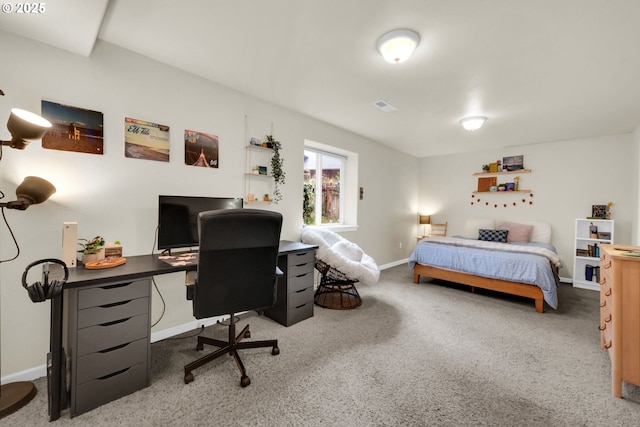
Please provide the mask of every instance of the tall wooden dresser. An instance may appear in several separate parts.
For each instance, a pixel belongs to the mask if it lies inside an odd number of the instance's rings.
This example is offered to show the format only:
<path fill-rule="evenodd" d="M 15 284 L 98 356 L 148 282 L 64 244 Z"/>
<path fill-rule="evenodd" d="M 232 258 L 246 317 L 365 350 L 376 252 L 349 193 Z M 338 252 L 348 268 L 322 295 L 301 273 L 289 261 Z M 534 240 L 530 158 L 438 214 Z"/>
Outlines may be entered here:
<path fill-rule="evenodd" d="M 629 383 L 640 386 L 640 256 L 630 255 L 629 251 L 636 251 L 640 255 L 640 247 L 604 244 L 601 246 L 600 271 L 600 318 L 601 346 L 609 352 L 612 369 L 612 392 L 615 397 L 622 397 L 622 382 Z"/>

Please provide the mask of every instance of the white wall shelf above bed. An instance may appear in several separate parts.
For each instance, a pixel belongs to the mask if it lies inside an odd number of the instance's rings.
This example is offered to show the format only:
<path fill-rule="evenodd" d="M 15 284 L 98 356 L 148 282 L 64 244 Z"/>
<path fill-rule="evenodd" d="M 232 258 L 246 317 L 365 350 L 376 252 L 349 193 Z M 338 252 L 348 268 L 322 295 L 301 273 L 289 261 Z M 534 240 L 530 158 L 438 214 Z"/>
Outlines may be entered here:
<path fill-rule="evenodd" d="M 532 190 L 528 189 L 522 189 L 518 190 L 498 191 L 474 191 L 473 194 L 483 193 L 502 194 L 522 193 L 531 193 Z"/>
<path fill-rule="evenodd" d="M 530 169 L 521 169 L 512 171 L 492 172 L 482 172 L 474 173 L 473 176 L 491 176 L 506 175 L 519 174 L 530 173 L 533 171 Z"/>

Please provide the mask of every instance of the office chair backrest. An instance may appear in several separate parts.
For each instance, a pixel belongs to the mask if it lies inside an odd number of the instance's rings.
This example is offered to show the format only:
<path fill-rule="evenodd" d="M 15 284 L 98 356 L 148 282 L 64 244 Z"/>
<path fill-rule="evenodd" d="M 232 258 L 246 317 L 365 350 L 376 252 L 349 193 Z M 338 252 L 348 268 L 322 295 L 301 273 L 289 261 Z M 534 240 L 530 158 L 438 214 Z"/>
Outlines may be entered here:
<path fill-rule="evenodd" d="M 200 213 L 198 218 L 199 240 L 199 255 L 197 279 L 193 303 L 194 317 L 203 318 L 271 307 L 275 304 L 276 292 L 276 269 L 282 221 L 282 215 L 275 212 L 251 209 L 224 209 Z"/>

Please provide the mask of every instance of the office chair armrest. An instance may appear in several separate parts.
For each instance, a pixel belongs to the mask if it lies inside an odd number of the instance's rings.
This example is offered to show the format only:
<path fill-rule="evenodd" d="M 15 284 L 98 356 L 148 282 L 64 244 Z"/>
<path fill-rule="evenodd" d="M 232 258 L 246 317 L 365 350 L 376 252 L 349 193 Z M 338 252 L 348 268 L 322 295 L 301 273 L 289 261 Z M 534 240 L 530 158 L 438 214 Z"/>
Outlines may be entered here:
<path fill-rule="evenodd" d="M 284 272 L 278 267 L 276 265 L 276 277 L 280 277 L 284 276 Z"/>
<path fill-rule="evenodd" d="M 186 295 L 186 299 L 189 300 L 193 300 L 195 296 L 195 286 L 197 278 L 197 272 L 195 271 L 187 271 L 185 277 Z"/>

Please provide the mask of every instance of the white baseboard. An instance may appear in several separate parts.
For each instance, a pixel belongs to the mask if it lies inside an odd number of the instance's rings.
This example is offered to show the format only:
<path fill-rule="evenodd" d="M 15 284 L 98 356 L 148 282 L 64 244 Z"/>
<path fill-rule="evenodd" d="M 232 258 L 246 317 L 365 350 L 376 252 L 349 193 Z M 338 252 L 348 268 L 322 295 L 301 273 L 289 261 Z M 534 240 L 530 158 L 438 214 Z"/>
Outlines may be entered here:
<path fill-rule="evenodd" d="M 408 262 L 408 258 L 406 259 L 400 260 L 389 263 L 382 265 L 381 264 L 378 269 L 383 270 L 394 267 L 400 265 L 409 263 Z"/>

